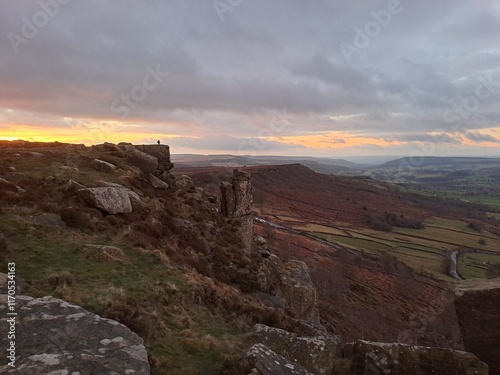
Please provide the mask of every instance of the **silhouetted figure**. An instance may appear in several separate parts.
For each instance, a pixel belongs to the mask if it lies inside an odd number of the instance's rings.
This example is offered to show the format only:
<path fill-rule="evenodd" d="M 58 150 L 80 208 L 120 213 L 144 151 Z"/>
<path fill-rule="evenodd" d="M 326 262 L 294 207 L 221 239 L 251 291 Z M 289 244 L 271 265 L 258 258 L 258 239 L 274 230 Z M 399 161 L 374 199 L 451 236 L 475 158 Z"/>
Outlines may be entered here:
<path fill-rule="evenodd" d="M 159 141 L 158 139 L 157 144 L 160 145 L 160 140 Z"/>

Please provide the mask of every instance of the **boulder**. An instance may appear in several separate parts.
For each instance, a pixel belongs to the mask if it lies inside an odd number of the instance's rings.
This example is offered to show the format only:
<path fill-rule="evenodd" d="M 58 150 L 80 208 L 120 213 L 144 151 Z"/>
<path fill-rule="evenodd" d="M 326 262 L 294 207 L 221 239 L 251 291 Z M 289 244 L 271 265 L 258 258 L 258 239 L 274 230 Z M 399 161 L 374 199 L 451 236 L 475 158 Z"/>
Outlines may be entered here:
<path fill-rule="evenodd" d="M 346 344 L 342 355 L 351 362 L 349 368 L 337 374 L 342 375 L 389 374 L 411 374 L 428 375 L 443 374 L 466 375 L 488 375 L 489 371 L 487 365 L 479 360 L 474 354 L 466 352 L 434 347 L 424 347 L 393 343 L 379 343 L 359 340 L 353 343 Z"/>
<path fill-rule="evenodd" d="M 190 177 L 186 175 L 180 175 L 179 177 L 178 175 L 170 185 L 171 189 L 175 191 L 185 192 L 192 188 L 194 185 Z"/>
<path fill-rule="evenodd" d="M 170 157 L 170 150 L 168 145 L 161 145 L 155 144 L 153 145 L 136 145 L 135 148 L 140 151 L 157 158 L 158 162 L 157 169 L 161 172 L 167 172 L 174 167 L 171 162 Z"/>
<path fill-rule="evenodd" d="M 28 215 L 27 220 L 36 224 L 45 226 L 54 227 L 58 227 L 62 228 L 66 227 L 66 223 L 63 221 L 60 214 L 52 213 L 42 213 L 35 215 L 29 216 Z"/>
<path fill-rule="evenodd" d="M 91 163 L 91 167 L 96 170 L 101 172 L 110 173 L 111 173 L 116 170 L 116 166 L 108 162 L 98 159 L 94 159 Z"/>
<path fill-rule="evenodd" d="M 78 196 L 84 200 L 88 204 L 103 211 L 108 214 L 113 214 L 128 213 L 132 212 L 132 206 L 129 194 L 128 189 L 124 188 L 110 187 L 99 187 L 95 188 L 86 188 L 77 191 Z"/>
<path fill-rule="evenodd" d="M 278 295 L 284 298 L 287 302 L 287 312 L 294 318 L 315 323 L 319 323 L 319 313 L 317 307 L 318 303 L 317 292 L 311 280 L 307 266 L 303 261 L 291 260 L 284 262 L 274 255 L 270 255 L 267 259 L 264 259 L 264 266 L 267 270 L 267 283 L 273 290 Z"/>
<path fill-rule="evenodd" d="M 256 344 L 250 348 L 246 355 L 245 362 L 248 367 L 253 368 L 251 374 L 262 375 L 314 375 L 303 367 L 298 364 L 294 363 L 282 356 L 274 352 L 262 344 Z"/>
<path fill-rule="evenodd" d="M 0 178 L 0 191 L 2 190 L 6 191 L 10 191 L 18 193 L 24 193 L 27 191 L 22 188 L 18 186 L 13 183 L 2 178 Z"/>
<path fill-rule="evenodd" d="M 132 149 L 126 149 L 125 157 L 130 164 L 134 166 L 139 168 L 142 172 L 147 173 L 154 173 L 158 167 L 158 159 L 146 153 L 139 151 L 132 146 L 131 145 Z"/>
<path fill-rule="evenodd" d="M 86 188 L 87 187 L 73 180 L 68 180 L 60 189 L 63 193 L 63 194 L 67 196 L 72 195 L 78 190 Z"/>
<path fill-rule="evenodd" d="M 85 258 L 93 260 L 102 261 L 109 261 L 113 262 L 124 263 L 127 257 L 123 251 L 119 248 L 114 246 L 100 245 L 90 244 L 86 244 L 82 249 L 82 253 Z"/>
<path fill-rule="evenodd" d="M 169 188 L 169 184 L 156 177 L 150 173 L 149 176 L 149 180 L 151 184 L 155 189 L 164 190 Z"/>
<path fill-rule="evenodd" d="M 87 311 L 80 307 L 50 296 L 35 299 L 30 297 L 19 295 L 16 298 L 16 310 L 18 314 L 15 318 L 16 322 L 16 367 L 9 366 L 9 360 L 5 354 L 0 357 L 0 373 L 22 375 L 45 374 L 59 375 L 92 374 L 112 375 L 119 374 L 149 375 L 150 371 L 145 347 L 142 339 L 125 326 L 115 321 L 103 318 Z M 7 296 L 3 294 L 0 298 L 0 311 L 4 326 L 7 322 Z M 9 348 L 8 338 L 6 334 L 0 337 L 2 348 Z"/>
<path fill-rule="evenodd" d="M 125 186 L 117 183 L 109 182 L 101 180 L 97 181 L 98 186 L 105 187 L 110 187 L 124 189 L 127 193 L 129 196 L 132 206 L 132 208 L 134 208 L 141 203 L 141 199 L 139 195 Z"/>
<path fill-rule="evenodd" d="M 342 351 L 342 343 L 339 336 L 332 336 L 325 332 L 322 336 L 301 336 L 281 329 L 269 327 L 262 324 L 256 324 L 253 329 L 258 336 L 260 342 L 278 354 L 288 359 L 293 363 L 299 364 L 315 375 L 331 375 L 337 358 L 341 357 Z"/>

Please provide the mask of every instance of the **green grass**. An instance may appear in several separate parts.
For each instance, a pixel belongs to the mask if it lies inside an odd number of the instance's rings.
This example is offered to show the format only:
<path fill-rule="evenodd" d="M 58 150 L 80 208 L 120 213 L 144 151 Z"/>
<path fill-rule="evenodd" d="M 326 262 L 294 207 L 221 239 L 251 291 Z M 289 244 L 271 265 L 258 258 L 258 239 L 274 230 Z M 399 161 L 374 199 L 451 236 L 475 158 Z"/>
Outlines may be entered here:
<path fill-rule="evenodd" d="M 465 221 L 434 217 L 425 221 L 426 227 L 422 229 L 394 228 L 392 232 L 382 232 L 360 228 L 355 229 L 351 228 L 345 230 L 346 235 L 315 232 L 309 232 L 313 235 L 333 243 L 339 244 L 354 250 L 378 255 L 385 254 L 393 255 L 416 271 L 426 271 L 438 275 L 449 277 L 443 274 L 443 261 L 445 254 L 445 250 L 450 250 L 465 246 L 483 251 L 499 252 L 498 256 L 487 254 L 474 254 L 473 260 L 464 257 L 464 262 L 458 264 L 462 275 L 467 278 L 472 277 L 486 278 L 486 274 L 479 265 L 479 259 L 486 261 L 500 259 L 500 237 L 487 232 L 479 233 L 468 227 Z M 486 239 L 486 245 L 479 244 L 480 239 Z"/>
<path fill-rule="evenodd" d="M 0 267 L 5 270 L 7 262 L 16 261 L 17 276 L 30 284 L 29 294 L 35 297 L 50 295 L 77 304 L 90 311 L 101 315 L 110 307 L 129 301 L 136 301 L 142 314 L 150 320 L 154 331 L 146 335 L 145 342 L 148 351 L 158 363 L 155 374 L 191 375 L 214 374 L 219 372 L 225 358 L 231 357 L 237 348 L 249 338 L 225 320 L 221 314 L 204 305 L 189 302 L 192 286 L 185 278 L 183 270 L 165 266 L 153 254 L 145 254 L 122 243 L 112 241 L 105 236 L 96 234 L 88 235 L 73 229 L 59 229 L 34 225 L 15 215 L 0 215 L 0 226 L 20 250 L 8 255 L 6 260 Z M 125 263 L 87 260 L 79 249 L 86 243 L 111 245 L 120 247 L 126 255 Z M 70 274 L 71 285 L 51 285 L 49 280 Z"/>

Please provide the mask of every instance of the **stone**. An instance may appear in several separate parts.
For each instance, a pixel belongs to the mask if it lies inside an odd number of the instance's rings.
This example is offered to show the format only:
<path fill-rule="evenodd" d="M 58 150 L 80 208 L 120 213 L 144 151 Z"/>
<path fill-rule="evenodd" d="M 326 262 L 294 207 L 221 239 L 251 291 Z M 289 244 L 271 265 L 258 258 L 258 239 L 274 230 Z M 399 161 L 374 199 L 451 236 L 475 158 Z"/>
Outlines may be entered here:
<path fill-rule="evenodd" d="M 294 363 L 282 356 L 274 352 L 262 344 L 256 344 L 250 348 L 246 355 L 246 360 L 247 366 L 253 367 L 252 373 L 262 375 L 314 375 L 306 369 L 298 364 Z"/>
<path fill-rule="evenodd" d="M 16 298 L 17 323 L 16 328 L 16 369 L 8 365 L 9 360 L 5 354 L 0 357 L 0 373 L 22 375 L 45 374 L 73 375 L 78 374 L 123 374 L 146 375 L 150 374 L 150 368 L 147 358 L 147 352 L 142 339 L 125 326 L 115 321 L 103 318 L 87 311 L 80 307 L 50 296 L 35 299 L 19 294 Z M 7 325 L 7 296 L 3 294 L 0 298 L 0 311 L 3 326 Z M 6 334 L 0 337 L 2 348 L 9 348 L 8 338 Z"/>
<path fill-rule="evenodd" d="M 176 177 L 174 181 L 170 184 L 171 189 L 175 191 L 184 192 L 189 190 L 194 186 L 193 182 L 189 176 L 185 175 L 181 175 Z"/>
<path fill-rule="evenodd" d="M 169 188 L 169 184 L 156 177 L 150 173 L 149 176 L 149 180 L 151 184 L 155 189 L 164 190 Z"/>
<path fill-rule="evenodd" d="M 0 178 L 0 191 L 2 190 L 6 191 L 10 191 L 18 193 L 24 193 L 27 191 L 13 183 L 2 178 Z"/>
<path fill-rule="evenodd" d="M 125 151 L 126 151 L 125 156 L 128 162 L 132 165 L 139 168 L 142 172 L 147 173 L 155 173 L 158 167 L 158 159 L 155 157 L 143 152 L 138 150 L 134 146 L 130 146 L 133 148 L 131 149 L 126 148 Z"/>
<path fill-rule="evenodd" d="M 28 215 L 27 220 L 33 223 L 40 225 L 52 227 L 57 227 L 62 228 L 66 227 L 66 224 L 62 219 L 60 214 L 52 213 L 41 213 L 41 214 L 29 216 Z"/>
<path fill-rule="evenodd" d="M 141 203 L 141 199 L 139 195 L 125 186 L 117 183 L 109 182 L 101 180 L 97 181 L 98 186 L 105 187 L 110 187 L 124 189 L 127 193 L 129 196 L 132 206 L 133 210 L 135 208 Z"/>
<path fill-rule="evenodd" d="M 64 195 L 68 196 L 72 195 L 78 190 L 86 188 L 87 187 L 73 180 L 68 180 L 63 186 L 58 189 L 63 192 Z"/>
<path fill-rule="evenodd" d="M 443 374 L 466 375 L 489 375 L 488 366 L 471 353 L 449 349 L 434 347 L 425 347 L 394 343 L 382 343 L 357 340 L 358 341 L 344 345 L 343 356 L 350 361 L 350 367 L 338 375 L 393 374 L 411 374 L 428 375 Z"/>
<path fill-rule="evenodd" d="M 253 203 L 253 196 L 250 173 L 241 171 L 234 169 L 233 174 L 232 183 L 224 182 L 221 183 L 221 211 L 224 216 L 237 218 L 249 215 L 251 214 L 251 210 Z"/>
<path fill-rule="evenodd" d="M 246 250 L 250 251 L 252 247 L 253 235 L 253 220 L 251 212 L 253 201 L 253 197 L 250 173 L 240 171 L 236 169 L 233 172 L 233 177 L 231 183 L 225 181 L 221 182 L 221 211 L 222 215 L 231 218 L 238 218 L 241 223 L 239 233 Z"/>
<path fill-rule="evenodd" d="M 111 163 L 98 159 L 94 159 L 91 163 L 91 167 L 96 170 L 102 172 L 107 173 L 111 173 L 116 170 L 116 166 Z"/>
<path fill-rule="evenodd" d="M 129 194 L 128 189 L 112 187 L 99 187 L 95 188 L 86 188 L 77 191 L 78 196 L 91 206 L 99 209 L 108 214 L 113 214 L 128 213 L 132 212 L 132 206 Z"/>
<path fill-rule="evenodd" d="M 233 187 L 231 183 L 223 181 L 221 184 L 221 197 L 222 195 L 221 203 L 221 212 L 224 216 L 229 217 L 234 217 L 235 205 L 236 200 Z"/>
<path fill-rule="evenodd" d="M 117 247 L 113 246 L 101 245 L 87 244 L 82 247 L 82 253 L 85 258 L 93 260 L 102 261 L 109 261 L 121 263 L 124 263 L 127 257 L 121 249 Z"/>
<path fill-rule="evenodd" d="M 332 336 L 325 332 L 322 336 L 302 336 L 280 329 L 271 327 L 261 324 L 256 324 L 253 329 L 254 333 L 258 336 L 261 343 L 278 354 L 288 359 L 293 363 L 297 363 L 302 366 L 315 375 L 331 375 L 336 361 L 342 354 L 342 342 L 339 336 Z"/>
<path fill-rule="evenodd" d="M 263 261 L 265 266 L 269 271 L 267 276 L 271 279 L 267 282 L 274 290 L 276 294 L 284 298 L 287 302 L 288 307 L 286 311 L 294 318 L 311 322 L 319 323 L 318 301 L 317 292 L 311 280 L 307 266 L 304 262 L 296 260 L 282 261 L 275 255 L 272 255 Z"/>
<path fill-rule="evenodd" d="M 175 166 L 171 163 L 170 154 L 170 149 L 168 145 L 161 145 L 155 144 L 153 145 L 136 145 L 135 148 L 140 151 L 157 158 L 158 162 L 157 169 L 162 173 L 167 172 Z"/>

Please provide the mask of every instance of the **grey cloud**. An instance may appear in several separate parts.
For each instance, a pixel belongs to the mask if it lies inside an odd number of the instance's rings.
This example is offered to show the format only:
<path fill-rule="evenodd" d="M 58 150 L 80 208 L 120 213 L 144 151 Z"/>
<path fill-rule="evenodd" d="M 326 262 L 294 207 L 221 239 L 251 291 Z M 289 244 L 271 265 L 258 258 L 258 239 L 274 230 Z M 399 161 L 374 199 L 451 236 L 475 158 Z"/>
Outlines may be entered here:
<path fill-rule="evenodd" d="M 244 1 L 220 20 L 210 1 L 195 4 L 181 0 L 137 2 L 132 0 L 74 1 L 60 7 L 60 12 L 15 54 L 7 36 L 9 32 L 21 33 L 22 17 L 30 17 L 41 8 L 37 2 L 26 0 L 0 2 L 0 81 L 0 107 L 29 112 L 31 116 L 78 117 L 104 121 L 116 119 L 128 124 L 141 123 L 160 134 L 174 132 L 181 135 L 192 130 L 228 134 L 236 138 L 255 137 L 264 124 L 252 118 L 257 115 L 286 107 L 291 124 L 281 135 L 338 130 L 383 137 L 390 134 L 410 142 L 419 142 L 418 136 L 439 129 L 451 134 L 453 124 L 443 120 L 443 113 L 450 109 L 449 102 L 473 95 L 478 75 L 494 71 L 500 78 L 500 10 L 495 0 L 486 0 L 481 6 L 464 0 L 444 0 L 433 3 L 401 0 L 403 8 L 378 35 L 372 38 L 369 45 L 347 62 L 338 46 L 342 42 L 352 42 L 355 27 L 363 28 L 373 17 L 370 12 L 388 8 L 386 0 L 352 2 L 328 0 L 307 2 L 296 0 Z M 111 103 L 141 83 L 147 67 L 158 65 L 170 75 L 123 119 L 111 110 Z M 496 91 L 468 118 L 460 119 L 460 130 L 464 132 L 496 127 L 500 118 L 500 92 Z M 198 147 L 216 145 L 215 140 L 208 139 Z M 364 116 L 351 118 L 354 113 Z M 168 123 L 177 122 L 173 129 Z"/>
<path fill-rule="evenodd" d="M 479 132 L 466 132 L 465 135 L 466 138 L 474 142 L 489 142 L 500 143 L 500 139 L 494 137 L 488 134 L 483 134 Z"/>

